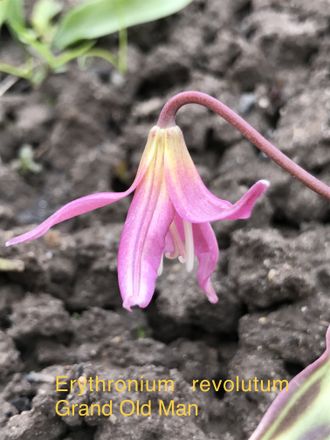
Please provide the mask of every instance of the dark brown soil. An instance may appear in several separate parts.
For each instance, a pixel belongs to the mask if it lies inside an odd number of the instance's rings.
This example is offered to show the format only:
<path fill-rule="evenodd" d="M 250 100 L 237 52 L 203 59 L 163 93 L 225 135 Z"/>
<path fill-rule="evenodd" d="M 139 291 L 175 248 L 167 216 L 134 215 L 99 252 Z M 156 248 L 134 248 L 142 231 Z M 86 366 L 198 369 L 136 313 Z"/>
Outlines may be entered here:
<path fill-rule="evenodd" d="M 0 271 L 0 438 L 4 440 L 109 440 L 196 439 L 245 440 L 251 433 L 275 395 L 262 393 L 195 393 L 188 387 L 193 378 L 290 378 L 322 353 L 325 331 L 330 322 L 330 204 L 301 185 L 260 154 L 231 127 L 202 108 L 188 106 L 177 117 L 193 157 L 207 185 L 221 197 L 234 201 L 256 180 L 267 177 L 273 185 L 248 222 L 215 223 L 222 259 L 214 277 L 220 299 L 217 305 L 209 304 L 192 279 L 176 264 L 169 265 L 158 282 L 156 295 L 148 310 L 129 313 L 121 308 L 116 272 L 116 254 L 121 227 L 130 201 L 127 200 L 64 224 L 37 242 L 14 248 L 0 248 L 0 257 L 21 261 L 17 267 Z M 328 0 L 249 0 L 196 0 L 186 10 L 172 17 L 132 29 L 129 33 L 129 71 L 124 78 L 102 61 L 94 61 L 85 72 L 71 66 L 68 72 L 50 77 L 37 91 L 21 80 L 0 99 L 0 242 L 38 222 L 70 199 L 96 191 L 122 190 L 132 181 L 147 135 L 166 99 L 182 90 L 196 89 L 212 94 L 234 108 L 292 158 L 325 181 L 330 182 L 330 72 L 329 61 L 330 9 Z M 65 374 L 73 378 L 98 374 L 113 378 L 150 377 L 174 377 L 177 383 L 176 399 L 200 404 L 200 417 L 59 418 L 54 415 L 56 396 L 52 377 Z M 22 145 L 32 146 L 35 160 L 43 166 L 41 174 L 20 173 L 15 166 Z M 4 32 L 1 38 L 0 58 L 13 59 L 18 56 Z M 101 397 L 92 393 L 82 397 L 67 395 L 70 401 L 97 402 Z M 104 39 L 103 46 L 113 45 L 113 39 Z"/>

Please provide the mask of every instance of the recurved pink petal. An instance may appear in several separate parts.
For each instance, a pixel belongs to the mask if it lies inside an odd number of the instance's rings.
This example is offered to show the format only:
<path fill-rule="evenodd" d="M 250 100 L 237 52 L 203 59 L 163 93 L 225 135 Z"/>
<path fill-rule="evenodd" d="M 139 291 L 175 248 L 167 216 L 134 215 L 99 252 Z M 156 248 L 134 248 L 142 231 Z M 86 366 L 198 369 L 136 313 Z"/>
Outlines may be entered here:
<path fill-rule="evenodd" d="M 193 224 L 193 232 L 195 248 L 195 253 L 197 257 L 198 261 L 197 279 L 201 288 L 206 294 L 211 303 L 217 303 L 218 298 L 211 281 L 211 276 L 216 268 L 219 256 L 219 250 L 217 240 L 214 231 L 209 223 L 201 223 L 199 224 Z"/>
<path fill-rule="evenodd" d="M 141 159 L 137 174 L 133 183 L 129 189 L 123 192 L 113 193 L 115 192 L 105 192 L 88 195 L 69 202 L 57 211 L 35 228 L 28 232 L 13 238 L 6 242 L 6 246 L 9 246 L 33 240 L 38 238 L 45 234 L 52 226 L 82 214 L 86 213 L 113 203 L 127 196 L 132 193 L 140 182 L 144 175 L 154 155 L 155 149 L 155 144 L 158 131 L 154 127 L 150 132 L 144 152 Z"/>
<path fill-rule="evenodd" d="M 65 205 L 32 230 L 13 238 L 6 242 L 6 246 L 9 246 L 34 240 L 42 236 L 53 226 L 64 221 L 80 215 L 108 205 L 124 197 L 134 190 L 131 186 L 130 189 L 124 192 L 118 193 L 104 192 L 106 193 L 97 193 L 82 197 L 72 201 Z"/>
<path fill-rule="evenodd" d="M 173 127 L 168 133 L 165 151 L 165 176 L 168 187 L 170 197 L 175 209 L 182 218 L 193 223 L 204 223 L 219 220 L 225 220 L 244 219 L 249 217 L 256 202 L 261 195 L 266 191 L 269 186 L 269 182 L 265 180 L 260 180 L 250 188 L 240 200 L 233 204 L 228 201 L 218 198 L 207 189 L 200 177 L 186 147 L 181 130 L 177 127 Z"/>
<path fill-rule="evenodd" d="M 173 207 L 169 199 L 164 178 L 163 166 L 164 154 L 164 146 L 162 141 L 157 147 L 157 152 L 144 177 L 135 192 L 121 236 L 118 255 L 118 272 L 119 284 L 124 307 L 129 310 L 134 306 L 147 307 L 153 295 L 158 271 L 165 248 L 165 238 L 174 215 Z"/>

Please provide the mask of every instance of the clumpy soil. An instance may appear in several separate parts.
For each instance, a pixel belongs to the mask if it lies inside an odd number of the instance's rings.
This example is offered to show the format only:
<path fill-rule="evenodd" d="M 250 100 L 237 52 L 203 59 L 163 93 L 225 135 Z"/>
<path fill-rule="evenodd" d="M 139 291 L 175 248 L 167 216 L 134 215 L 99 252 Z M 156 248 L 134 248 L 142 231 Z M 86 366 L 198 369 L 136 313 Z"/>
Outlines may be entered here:
<path fill-rule="evenodd" d="M 189 105 L 177 116 L 192 155 L 206 184 L 217 194 L 234 202 L 256 179 L 267 178 L 273 184 L 249 221 L 215 223 L 222 258 L 213 279 L 220 299 L 217 305 L 208 304 L 192 277 L 187 275 L 179 264 L 169 264 L 158 281 L 156 294 L 150 307 L 130 314 L 122 309 L 116 274 L 116 255 L 121 228 L 129 204 L 127 200 L 63 224 L 38 241 L 15 248 L 0 248 L 0 258 L 12 260 L 0 269 L 0 439 L 20 440 L 197 439 L 246 440 L 274 397 L 274 393 L 201 393 L 190 390 L 192 379 L 261 378 L 290 379 L 324 351 L 324 336 L 330 321 L 330 204 L 301 185 L 262 155 L 225 122 L 201 108 Z M 148 133 L 166 99 L 181 90 L 197 89 L 212 94 L 234 108 L 293 159 L 329 184 L 330 178 L 330 76 L 329 61 L 330 9 L 328 0 L 283 1 L 271 0 L 196 0 L 180 14 L 129 30 L 128 72 L 123 78 L 105 62 L 95 60 L 82 72 L 73 64 L 66 73 L 50 76 L 37 91 L 20 80 L 0 100 L 0 242 L 35 225 L 68 200 L 93 192 L 125 189 L 132 180 Z M 85 417 L 60 418 L 53 413 L 57 396 L 53 384 L 54 375 L 67 375 L 72 378 L 99 374 L 109 378 L 173 377 L 177 384 L 175 399 L 200 405 L 199 417 Z M 43 170 L 37 174 L 20 172 L 18 159 L 22 145 L 29 145 Z M 4 31 L 1 38 L 0 58 L 15 61 L 19 55 Z M 75 393 L 65 396 L 71 403 L 96 402 L 108 397 L 90 393 L 78 398 Z M 105 47 L 114 47 L 115 41 L 111 37 L 100 42 Z M 146 393 L 142 399 L 156 399 Z"/>

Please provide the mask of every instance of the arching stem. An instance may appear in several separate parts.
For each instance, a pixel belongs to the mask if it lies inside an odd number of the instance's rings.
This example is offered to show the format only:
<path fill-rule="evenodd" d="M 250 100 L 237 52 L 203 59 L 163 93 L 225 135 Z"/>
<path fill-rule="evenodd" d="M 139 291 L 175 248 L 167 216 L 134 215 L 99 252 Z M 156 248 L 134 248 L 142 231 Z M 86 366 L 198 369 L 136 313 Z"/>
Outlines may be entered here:
<path fill-rule="evenodd" d="M 281 167 L 299 180 L 312 190 L 324 197 L 330 200 L 330 186 L 319 180 L 297 164 L 278 149 L 242 118 L 227 106 L 218 100 L 204 93 L 195 91 L 188 91 L 177 94 L 168 101 L 163 108 L 160 114 L 157 125 L 162 128 L 170 127 L 175 125 L 175 117 L 178 110 L 183 106 L 187 104 L 199 104 L 215 112 L 240 131 L 242 135 L 273 160 Z"/>

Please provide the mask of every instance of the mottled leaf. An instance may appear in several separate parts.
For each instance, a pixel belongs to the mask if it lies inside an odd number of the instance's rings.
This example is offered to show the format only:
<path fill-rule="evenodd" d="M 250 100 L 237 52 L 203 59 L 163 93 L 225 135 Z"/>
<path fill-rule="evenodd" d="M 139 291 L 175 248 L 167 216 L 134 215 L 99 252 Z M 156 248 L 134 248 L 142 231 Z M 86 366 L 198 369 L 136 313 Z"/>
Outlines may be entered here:
<path fill-rule="evenodd" d="M 260 424 L 250 439 L 251 440 L 330 440 L 330 326 L 326 336 L 327 346 L 325 353 L 320 358 L 310 365 L 291 381 L 287 391 L 285 390 L 280 393 L 264 416 Z"/>
<path fill-rule="evenodd" d="M 176 12 L 188 5 L 193 0 L 168 0 L 164 1 L 154 0 L 90 0 L 74 8 L 65 15 L 54 38 L 54 44 L 57 48 L 62 49 L 80 40 L 93 39 L 116 32 L 124 28 L 158 19 L 167 16 Z"/>

